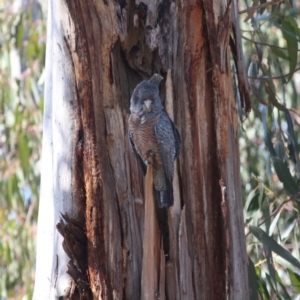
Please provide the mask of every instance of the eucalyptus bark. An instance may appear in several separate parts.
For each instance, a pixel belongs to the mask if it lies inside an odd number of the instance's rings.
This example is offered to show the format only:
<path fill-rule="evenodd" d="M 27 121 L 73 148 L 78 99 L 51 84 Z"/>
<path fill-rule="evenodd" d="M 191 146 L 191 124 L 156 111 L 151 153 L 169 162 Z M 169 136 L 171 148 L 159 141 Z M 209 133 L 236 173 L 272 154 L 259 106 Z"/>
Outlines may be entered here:
<path fill-rule="evenodd" d="M 238 26 L 236 1 L 207 0 L 195 1 L 118 1 L 72 0 L 58 1 L 50 0 L 49 10 L 47 56 L 47 68 L 41 195 L 38 232 L 37 265 L 35 299 L 62 297 L 77 299 L 249 299 L 249 294 L 239 164 L 238 138 L 237 134 L 238 120 L 231 76 L 229 39 L 232 26 L 235 38 L 232 48 L 238 46 Z M 161 94 L 169 114 L 173 115 L 182 139 L 181 153 L 177 162 L 173 185 L 175 204 L 168 212 L 170 247 L 170 260 L 164 261 L 163 246 L 158 242 L 155 255 L 158 259 L 156 290 L 149 296 L 142 295 L 146 281 L 142 279 L 143 270 L 144 204 L 144 179 L 131 152 L 127 135 L 130 95 L 138 82 L 158 72 L 166 78 L 161 85 Z M 242 69 L 241 53 L 239 48 L 236 54 L 241 91 L 247 106 L 246 83 Z"/>

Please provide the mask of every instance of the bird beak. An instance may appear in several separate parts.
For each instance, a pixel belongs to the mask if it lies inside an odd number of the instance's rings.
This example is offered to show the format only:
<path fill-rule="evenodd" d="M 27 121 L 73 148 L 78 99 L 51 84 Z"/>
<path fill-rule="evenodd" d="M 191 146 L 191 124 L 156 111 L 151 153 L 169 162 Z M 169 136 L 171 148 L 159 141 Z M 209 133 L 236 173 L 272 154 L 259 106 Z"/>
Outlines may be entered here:
<path fill-rule="evenodd" d="M 147 111 L 151 111 L 152 100 L 145 100 L 144 103 L 146 107 L 146 111 L 149 112 Z"/>

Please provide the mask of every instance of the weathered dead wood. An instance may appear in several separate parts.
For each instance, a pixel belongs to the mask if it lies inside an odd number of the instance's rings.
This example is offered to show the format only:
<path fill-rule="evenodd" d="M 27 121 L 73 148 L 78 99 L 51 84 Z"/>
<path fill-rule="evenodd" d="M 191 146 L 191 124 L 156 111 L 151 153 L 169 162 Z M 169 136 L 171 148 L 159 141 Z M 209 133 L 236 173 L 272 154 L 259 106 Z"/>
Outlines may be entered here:
<path fill-rule="evenodd" d="M 165 300 L 167 299 L 166 294 L 166 269 L 165 262 L 166 260 L 164 251 L 162 247 L 161 246 L 160 256 L 160 260 L 159 279 L 159 295 L 156 297 L 160 300 Z M 162 244 L 162 239 L 161 242 Z"/>
<path fill-rule="evenodd" d="M 170 259 L 167 264 L 167 269 L 166 271 L 168 275 L 166 280 L 168 294 L 170 299 L 180 299 L 179 284 L 179 237 L 179 229 L 181 210 L 180 189 L 178 171 L 178 160 L 175 161 L 174 170 L 173 186 L 174 194 L 174 204 L 168 211 L 169 235 L 170 251 L 169 255 Z M 172 73 L 170 69 L 167 71 L 166 86 L 166 95 L 165 104 L 166 110 L 173 121 L 174 119 L 174 100 L 172 77 Z"/>
<path fill-rule="evenodd" d="M 143 255 L 142 266 L 141 289 L 141 300 L 152 300 L 157 298 L 160 293 L 159 289 L 160 281 L 160 258 L 161 254 L 160 239 L 160 235 L 159 233 L 155 215 L 155 206 L 153 192 L 153 170 L 151 166 L 148 166 L 145 181 L 145 221 L 143 241 Z M 164 281 L 162 284 L 165 285 Z"/>
<path fill-rule="evenodd" d="M 249 91 L 248 82 L 246 74 L 245 64 L 243 50 L 242 45 L 241 32 L 239 24 L 238 11 L 238 5 L 237 1 L 232 1 L 231 20 L 233 34 L 233 37 L 230 37 L 230 45 L 232 53 L 235 63 L 237 72 L 239 91 L 241 98 L 241 106 L 244 107 L 246 112 L 249 112 L 251 109 L 251 105 Z"/>
<path fill-rule="evenodd" d="M 105 184 L 108 184 L 109 170 L 102 156 L 99 155 L 99 150 L 105 150 L 104 135 L 99 135 L 103 142 L 97 141 L 95 114 L 97 110 L 99 114 L 103 115 L 103 109 L 99 111 L 93 100 L 93 94 L 96 88 L 93 82 L 93 71 L 91 65 L 97 62 L 91 60 L 91 55 L 94 56 L 94 49 L 95 45 L 93 42 L 96 33 L 88 30 L 87 26 L 91 13 L 96 19 L 95 12 L 89 6 L 80 4 L 73 1 L 66 1 L 69 10 L 70 16 L 74 24 L 76 36 L 71 33 L 69 37 L 66 41 L 73 61 L 76 85 L 76 101 L 79 108 L 77 117 L 77 122 L 82 124 L 83 137 L 82 141 L 83 155 L 83 175 L 85 186 L 86 208 L 86 226 L 88 243 L 87 247 L 88 259 L 88 270 L 91 289 L 95 298 L 103 297 L 107 299 L 111 298 L 111 282 L 108 278 L 107 269 L 107 259 L 105 246 L 105 225 L 103 216 L 105 209 L 104 199 L 108 200 L 115 196 L 106 192 Z M 106 176 L 106 182 L 103 181 L 103 173 L 108 173 Z"/>
<path fill-rule="evenodd" d="M 65 207 L 72 207 L 73 215 L 85 223 L 87 239 L 87 267 L 93 299 L 136 299 L 158 297 L 168 299 L 233 299 L 248 299 L 248 284 L 247 280 L 240 185 L 237 134 L 238 125 L 229 64 L 229 41 L 231 6 L 236 0 L 226 2 L 218 0 L 157 1 L 147 0 L 143 2 L 127 1 L 67 0 L 63 3 L 66 17 L 56 24 L 56 30 L 63 36 L 62 57 L 68 56 L 68 68 L 60 68 L 61 78 L 74 78 L 65 83 L 69 90 L 67 99 L 71 99 L 70 109 L 74 124 L 74 135 L 68 135 L 62 140 L 74 146 L 72 166 L 72 184 L 58 185 L 56 194 L 60 196 L 72 190 L 73 200 Z M 168 262 L 164 261 L 159 235 L 152 226 L 148 231 L 149 221 L 143 221 L 154 216 L 146 211 L 150 202 L 146 199 L 144 211 L 144 200 L 149 191 L 143 188 L 143 177 L 134 158 L 131 154 L 127 136 L 128 126 L 129 99 L 134 88 L 139 81 L 150 76 L 157 71 L 166 78 L 166 86 L 162 85 L 161 92 L 167 111 L 177 125 L 182 138 L 182 151 L 175 166 L 174 187 L 175 204 L 168 212 L 170 250 Z M 226 231 L 221 208 L 222 194 L 218 184 L 221 177 L 226 187 L 227 216 Z M 226 237 L 226 232 L 230 232 L 230 248 Z M 153 255 L 153 261 L 142 259 Z M 154 251 L 146 255 L 150 245 Z M 154 242 L 149 242 L 148 233 Z"/>
<path fill-rule="evenodd" d="M 66 214 L 65 214 L 57 225 L 57 229 L 64 238 L 63 243 L 63 247 L 66 253 L 70 259 L 68 266 L 67 273 L 73 278 L 74 282 L 70 288 L 69 292 L 64 297 L 64 299 L 73 299 L 88 300 L 93 299 L 88 276 L 87 271 L 87 239 L 86 234 L 85 225 L 79 222 L 78 220 L 71 218 Z"/>
<path fill-rule="evenodd" d="M 187 300 L 191 299 L 195 299 L 195 297 L 192 285 L 193 282 L 192 277 L 192 270 L 191 259 L 188 252 L 188 241 L 187 237 L 186 218 L 186 211 L 184 207 L 181 216 L 180 226 L 179 233 L 179 252 L 180 274 L 180 299 Z"/>

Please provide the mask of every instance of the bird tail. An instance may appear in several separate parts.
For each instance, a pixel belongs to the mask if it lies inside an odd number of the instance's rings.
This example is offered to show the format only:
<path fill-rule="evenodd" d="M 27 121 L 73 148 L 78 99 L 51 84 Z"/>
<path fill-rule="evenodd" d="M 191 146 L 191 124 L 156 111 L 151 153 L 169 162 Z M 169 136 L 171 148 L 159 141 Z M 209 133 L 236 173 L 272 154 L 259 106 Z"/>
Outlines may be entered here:
<path fill-rule="evenodd" d="M 167 190 L 161 191 L 159 191 L 155 190 L 155 197 L 157 204 L 158 208 L 162 208 L 166 207 L 167 208 L 173 205 L 174 201 L 173 196 L 173 191 L 172 187 L 168 187 Z"/>
<path fill-rule="evenodd" d="M 168 209 L 164 207 L 158 207 L 157 202 L 156 203 L 155 207 L 156 211 L 156 218 L 157 222 L 162 238 L 163 244 L 163 248 L 166 260 L 167 261 L 171 258 L 169 257 L 170 247 L 169 235 L 168 218 Z"/>

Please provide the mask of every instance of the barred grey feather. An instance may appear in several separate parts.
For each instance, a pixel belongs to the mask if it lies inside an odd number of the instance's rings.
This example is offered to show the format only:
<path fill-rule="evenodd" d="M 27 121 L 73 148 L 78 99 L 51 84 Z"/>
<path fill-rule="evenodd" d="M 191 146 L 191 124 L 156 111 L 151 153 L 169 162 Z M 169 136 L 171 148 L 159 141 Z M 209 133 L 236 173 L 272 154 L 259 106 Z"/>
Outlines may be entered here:
<path fill-rule="evenodd" d="M 148 164 L 149 154 L 153 159 L 153 182 L 157 201 L 159 208 L 173 206 L 173 188 L 174 160 L 179 156 L 181 141 L 180 136 L 176 127 L 163 108 L 159 95 L 159 91 L 158 87 L 162 78 L 159 74 L 155 74 L 148 80 L 144 81 L 137 85 L 131 98 L 131 103 L 130 107 L 131 115 L 129 119 L 129 138 L 132 150 L 138 162 L 142 169 L 144 174 L 146 173 L 146 165 Z"/>

